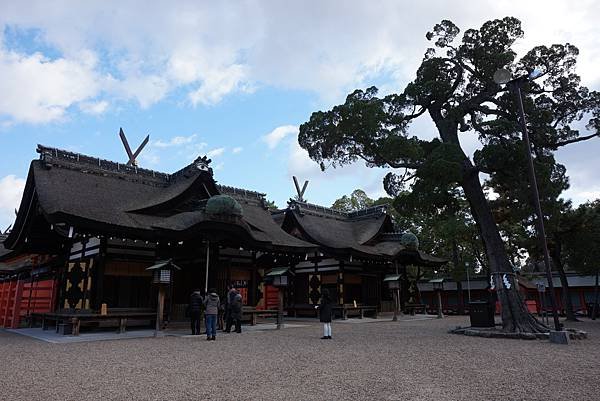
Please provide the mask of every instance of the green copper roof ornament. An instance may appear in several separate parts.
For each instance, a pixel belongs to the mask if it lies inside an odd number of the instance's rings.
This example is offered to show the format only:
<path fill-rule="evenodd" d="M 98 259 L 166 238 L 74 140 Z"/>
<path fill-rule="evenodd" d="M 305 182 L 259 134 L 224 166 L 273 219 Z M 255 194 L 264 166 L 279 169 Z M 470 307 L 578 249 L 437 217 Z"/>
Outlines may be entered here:
<path fill-rule="evenodd" d="M 410 232 L 406 231 L 401 237 L 400 241 L 403 246 L 407 249 L 412 250 L 418 250 L 419 246 L 419 242 L 418 237 L 414 234 Z"/>
<path fill-rule="evenodd" d="M 206 206 L 205 211 L 208 215 L 215 216 L 234 216 L 241 217 L 243 213 L 241 205 L 233 198 L 227 195 L 215 195 L 208 199 Z"/>

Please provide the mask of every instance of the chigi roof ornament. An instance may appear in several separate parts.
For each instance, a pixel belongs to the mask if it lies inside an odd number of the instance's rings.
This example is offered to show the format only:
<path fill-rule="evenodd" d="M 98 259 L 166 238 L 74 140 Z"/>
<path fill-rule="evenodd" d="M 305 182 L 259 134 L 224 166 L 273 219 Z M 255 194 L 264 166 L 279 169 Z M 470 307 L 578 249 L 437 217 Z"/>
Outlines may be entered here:
<path fill-rule="evenodd" d="M 124 146 L 127 154 L 129 158 L 128 162 L 125 164 L 137 167 L 138 165 L 136 158 L 138 157 L 142 150 L 147 144 L 149 140 L 149 134 L 146 137 L 133 154 L 129 145 L 126 137 L 122 128 L 120 128 L 119 135 Z"/>

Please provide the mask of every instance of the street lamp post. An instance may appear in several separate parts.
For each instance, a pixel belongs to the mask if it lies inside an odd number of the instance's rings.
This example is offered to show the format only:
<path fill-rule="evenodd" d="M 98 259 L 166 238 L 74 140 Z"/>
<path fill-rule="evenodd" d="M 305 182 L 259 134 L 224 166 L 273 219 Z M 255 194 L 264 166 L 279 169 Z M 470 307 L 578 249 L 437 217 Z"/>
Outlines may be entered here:
<path fill-rule="evenodd" d="M 466 271 L 467 281 L 468 299 L 469 304 L 471 301 L 471 294 L 470 283 L 469 266 L 470 268 L 469 262 L 465 262 Z"/>
<path fill-rule="evenodd" d="M 519 109 L 523 139 L 526 149 L 530 182 L 533 192 L 533 196 L 537 217 L 537 230 L 539 243 L 543 251 L 545 267 L 549 289 L 555 329 L 557 331 L 561 331 L 561 327 L 558 316 L 556 303 L 555 294 L 550 265 L 550 259 L 547 244 L 539 193 L 531 151 L 531 146 L 529 138 L 524 110 L 521 90 L 523 85 L 529 80 L 534 78 L 533 73 L 519 77 L 515 79 L 511 79 L 511 72 L 505 69 L 500 69 L 494 75 L 494 81 L 499 84 L 506 84 L 515 94 Z"/>

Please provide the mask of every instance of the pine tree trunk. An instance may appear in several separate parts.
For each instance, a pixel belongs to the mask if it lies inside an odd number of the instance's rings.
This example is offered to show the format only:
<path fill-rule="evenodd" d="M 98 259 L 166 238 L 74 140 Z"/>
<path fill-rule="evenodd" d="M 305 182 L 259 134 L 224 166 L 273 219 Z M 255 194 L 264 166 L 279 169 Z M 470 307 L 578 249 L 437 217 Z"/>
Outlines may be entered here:
<path fill-rule="evenodd" d="M 466 172 L 463 176 L 461 183 L 462 188 L 469 203 L 472 214 L 478 225 L 489 263 L 489 269 L 494 281 L 498 297 L 502 307 L 502 320 L 503 330 L 509 332 L 527 332 L 531 333 L 548 332 L 550 329 L 537 320 L 527 309 L 518 287 L 515 276 L 497 226 L 494 220 L 487 200 L 484 194 L 479 178 L 470 161 L 467 158 L 464 162 Z"/>
<path fill-rule="evenodd" d="M 491 209 L 483 191 L 477 170 L 463 151 L 462 172 L 462 177 L 459 183 L 463 189 L 466 198 L 470 206 L 471 212 L 478 226 L 489 264 L 489 269 L 495 284 L 497 295 L 502 307 L 502 320 L 503 330 L 507 332 L 545 333 L 549 332 L 549 328 L 537 320 L 527 309 L 518 288 L 517 282 L 496 223 L 493 218 Z M 458 136 L 458 120 L 450 116 L 445 118 L 438 103 L 429 107 L 429 113 L 438 130 L 442 142 L 456 145 L 462 150 Z"/>

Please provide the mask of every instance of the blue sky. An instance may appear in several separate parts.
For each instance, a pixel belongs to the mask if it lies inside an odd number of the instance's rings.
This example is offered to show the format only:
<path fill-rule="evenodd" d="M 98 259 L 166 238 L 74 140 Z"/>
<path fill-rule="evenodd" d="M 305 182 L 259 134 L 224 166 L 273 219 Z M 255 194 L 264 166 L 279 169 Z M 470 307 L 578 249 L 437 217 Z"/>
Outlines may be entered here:
<path fill-rule="evenodd" d="M 600 58 L 600 38 L 593 18 L 600 14 L 600 7 L 593 1 L 579 1 L 577 9 L 565 1 L 524 2 L 498 1 L 425 1 L 418 4 L 398 1 L 365 2 L 344 1 L 314 1 L 157 2 L 127 1 L 113 7 L 98 1 L 79 2 L 55 1 L 50 8 L 43 2 L 0 0 L 0 230 L 12 223 L 31 158 L 36 158 L 35 147 L 39 143 L 113 160 L 127 160 L 117 133 L 122 126 L 133 148 L 149 133 L 150 143 L 139 158 L 140 166 L 173 173 L 200 155 L 209 154 L 218 183 L 262 191 L 281 207 L 295 193 L 291 176 L 310 181 L 306 195 L 309 201 L 326 205 L 359 187 L 373 197 L 384 195 L 381 180 L 387 171 L 367 168 L 359 164 L 322 173 L 297 145 L 297 127 L 310 117 L 311 112 L 338 104 L 355 88 L 376 85 L 384 92 L 400 91 L 412 77 L 427 46 L 424 33 L 442 19 L 451 19 L 463 29 L 477 27 L 490 18 L 514 15 L 522 19 L 526 35 L 516 46 L 522 52 L 533 45 L 571 42 L 581 49 L 578 71 L 589 88 L 600 89 L 600 72 L 595 65 Z M 566 164 L 573 185 L 565 195 L 577 203 L 600 196 L 599 162 L 595 159 L 600 149 L 600 141 L 574 145 L 558 154 L 560 161 Z M 426 117 L 410 128 L 423 138 L 435 135 Z M 468 134 L 461 140 L 469 151 L 476 149 L 477 140 Z"/>

